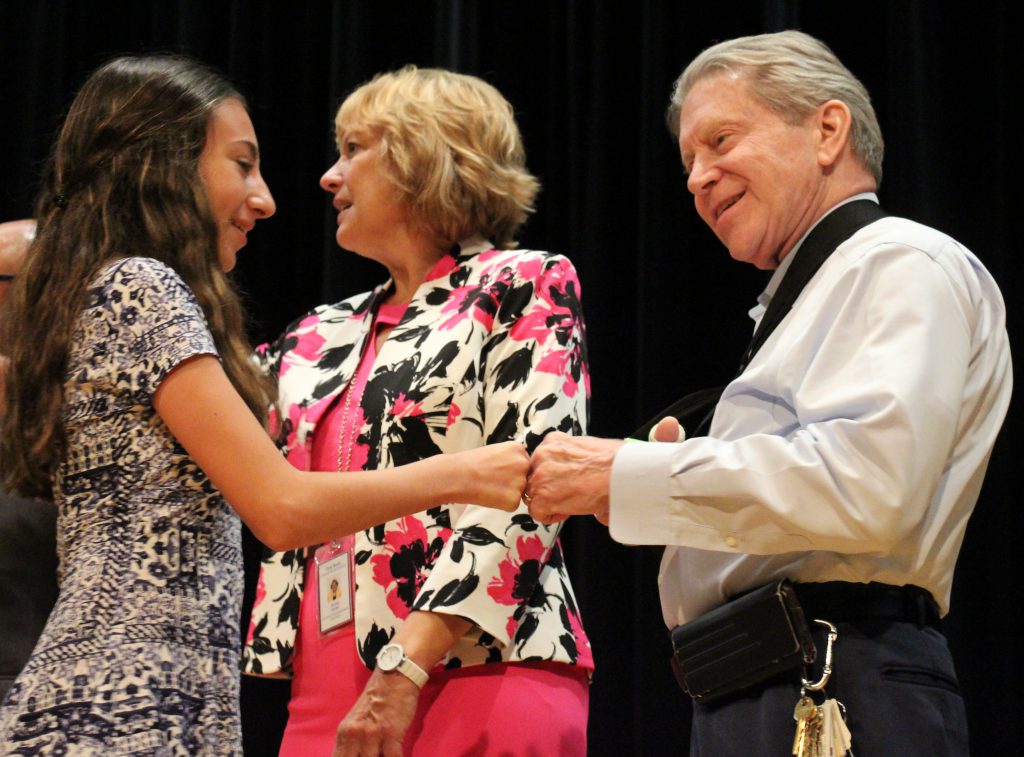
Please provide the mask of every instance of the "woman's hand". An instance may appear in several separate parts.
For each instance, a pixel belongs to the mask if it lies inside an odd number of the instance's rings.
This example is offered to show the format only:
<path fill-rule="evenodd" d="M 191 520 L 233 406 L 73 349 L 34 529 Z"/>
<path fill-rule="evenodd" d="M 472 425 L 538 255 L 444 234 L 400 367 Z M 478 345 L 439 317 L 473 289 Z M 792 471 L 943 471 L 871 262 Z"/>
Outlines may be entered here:
<path fill-rule="evenodd" d="M 530 458 L 521 442 L 510 441 L 485 446 L 447 456 L 453 465 L 456 478 L 460 483 L 461 495 L 455 497 L 453 501 L 486 506 L 512 512 L 520 505 L 525 487 Z"/>
<path fill-rule="evenodd" d="M 376 757 L 380 755 L 401 757 L 403 739 L 416 713 L 420 689 L 402 673 L 396 671 L 384 673 L 378 669 L 374 671 L 358 700 L 338 727 L 334 757 Z M 473 623 L 462 617 L 432 612 L 414 611 L 406 619 L 393 638 L 393 642 L 402 644 L 408 657 L 426 671 L 432 670 L 453 645 L 473 627 Z"/>
<path fill-rule="evenodd" d="M 384 673 L 375 669 L 357 701 L 338 727 L 333 757 L 401 757 L 403 753 L 403 738 L 416 712 L 420 690 L 414 683 L 399 672 Z"/>

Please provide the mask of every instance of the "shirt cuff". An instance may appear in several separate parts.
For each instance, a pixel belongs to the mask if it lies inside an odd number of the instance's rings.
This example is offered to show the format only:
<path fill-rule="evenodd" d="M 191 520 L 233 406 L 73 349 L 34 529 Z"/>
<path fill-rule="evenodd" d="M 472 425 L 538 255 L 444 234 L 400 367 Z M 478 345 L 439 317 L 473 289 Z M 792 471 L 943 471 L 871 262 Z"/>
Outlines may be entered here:
<path fill-rule="evenodd" d="M 629 442 L 621 447 L 613 460 L 609 501 L 609 527 L 612 538 L 621 543 L 636 545 L 662 545 L 671 543 L 672 520 L 669 487 L 671 460 L 679 445 L 675 443 L 641 442 Z"/>

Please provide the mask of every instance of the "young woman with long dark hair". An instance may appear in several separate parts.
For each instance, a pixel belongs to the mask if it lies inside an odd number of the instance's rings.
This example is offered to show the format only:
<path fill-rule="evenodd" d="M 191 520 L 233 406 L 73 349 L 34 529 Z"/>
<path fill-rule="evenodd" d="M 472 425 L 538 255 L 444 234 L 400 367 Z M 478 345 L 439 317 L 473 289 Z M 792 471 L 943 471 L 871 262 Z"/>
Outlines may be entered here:
<path fill-rule="evenodd" d="M 242 97 L 220 75 L 195 62 L 173 56 L 118 58 L 95 71 L 77 94 L 54 146 L 36 208 L 37 234 L 14 284 L 0 327 L 0 353 L 7 356 L 4 405 L 0 410 L 0 464 L 6 488 L 24 494 L 52 496 L 58 508 L 59 598 L 38 644 L 0 709 L 0 745 L 4 754 L 235 754 L 241 751 L 238 708 L 239 608 L 242 590 L 239 514 L 262 541 L 280 550 L 319 542 L 433 505 L 464 500 L 509 509 L 518 506 L 528 460 L 522 445 L 514 442 L 430 459 L 394 470 L 345 474 L 299 472 L 281 456 L 262 425 L 276 390 L 251 362 L 239 300 L 227 276 L 256 221 L 274 214 L 274 201 L 260 173 L 258 143 Z"/>

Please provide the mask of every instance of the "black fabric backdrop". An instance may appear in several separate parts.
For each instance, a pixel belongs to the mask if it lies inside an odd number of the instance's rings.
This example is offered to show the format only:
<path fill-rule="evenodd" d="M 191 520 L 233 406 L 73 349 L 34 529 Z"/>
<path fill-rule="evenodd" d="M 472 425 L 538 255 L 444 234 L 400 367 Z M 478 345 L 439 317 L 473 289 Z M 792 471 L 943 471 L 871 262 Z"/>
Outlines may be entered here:
<path fill-rule="evenodd" d="M 544 183 L 537 210 L 522 236 L 522 245 L 567 253 L 581 276 L 593 375 L 592 432 L 620 437 L 678 395 L 728 379 L 750 334 L 747 312 L 764 281 L 763 273 L 732 261 L 694 213 L 663 115 L 671 82 L 690 58 L 713 41 L 744 34 L 798 27 L 825 40 L 871 91 L 888 145 L 881 199 L 889 211 L 937 226 L 970 246 L 994 273 L 1008 303 L 1011 341 L 1021 336 L 1021 263 L 1012 224 L 1020 210 L 1021 149 L 1008 111 L 1019 96 L 1021 20 L 1015 2 L 941 4 L 921 1 L 838 3 L 767 0 L 724 3 L 556 0 L 545 2 L 307 0 L 299 2 L 0 0 L 0 220 L 29 215 L 38 171 L 63 109 L 87 72 L 115 53 L 180 50 L 226 70 L 248 95 L 264 158 L 264 172 L 278 203 L 277 217 L 262 224 L 241 256 L 237 279 L 249 296 L 255 340 L 272 337 L 290 320 L 316 304 L 364 290 L 381 279 L 384 270 L 334 246 L 333 213 L 317 179 L 334 158 L 332 116 L 343 95 L 376 72 L 409 63 L 443 66 L 482 76 L 497 86 L 516 107 L 531 167 Z M 564 544 L 598 664 L 591 691 L 591 755 L 685 755 L 689 710 L 669 673 L 667 636 L 659 615 L 655 578 L 659 551 L 615 545 L 597 522 L 577 518 L 565 528 Z M 1016 405 L 1003 432 L 961 556 L 947 628 L 966 695 L 975 753 L 1015 753 L 1022 739 L 1016 619 L 1022 517 L 1011 471 L 1024 446 Z M 275 681 L 245 684 L 246 754 L 273 754 L 287 687 Z"/>

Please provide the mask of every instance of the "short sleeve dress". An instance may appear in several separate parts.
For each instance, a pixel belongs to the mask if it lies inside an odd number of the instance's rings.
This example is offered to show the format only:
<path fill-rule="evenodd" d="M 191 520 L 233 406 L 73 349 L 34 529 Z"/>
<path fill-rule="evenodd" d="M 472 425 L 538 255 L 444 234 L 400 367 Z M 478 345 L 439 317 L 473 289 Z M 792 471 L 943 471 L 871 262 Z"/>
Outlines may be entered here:
<path fill-rule="evenodd" d="M 64 418 L 68 451 L 55 476 L 54 494 L 58 512 L 59 599 L 27 664 L 11 688 L 0 712 L 0 753 L 8 755 L 63 754 L 230 755 L 242 753 L 238 705 L 242 568 L 239 518 L 164 425 L 151 402 L 162 379 L 180 362 L 199 354 L 216 354 L 214 342 L 192 292 L 172 269 L 153 259 L 133 257 L 110 264 L 94 279 L 72 341 L 66 378 Z"/>

